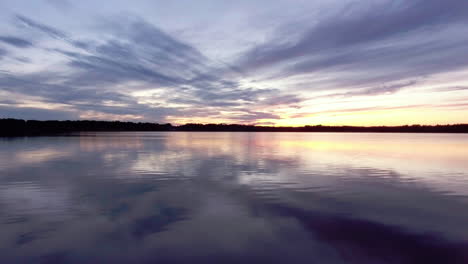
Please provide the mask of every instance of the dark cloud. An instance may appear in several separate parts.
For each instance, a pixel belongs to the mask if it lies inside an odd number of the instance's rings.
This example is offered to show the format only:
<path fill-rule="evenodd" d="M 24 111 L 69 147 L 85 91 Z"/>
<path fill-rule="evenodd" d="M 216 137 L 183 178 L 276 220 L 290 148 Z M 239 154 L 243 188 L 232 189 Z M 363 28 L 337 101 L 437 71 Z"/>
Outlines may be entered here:
<path fill-rule="evenodd" d="M 265 119 L 280 119 L 280 116 L 277 115 L 272 113 L 254 111 L 250 111 L 246 110 L 244 114 L 238 115 L 234 115 L 231 119 L 236 120 L 242 123 L 252 123 L 256 121 L 256 120 Z"/>
<path fill-rule="evenodd" d="M 316 72 L 323 73 L 335 73 L 341 75 L 328 83 L 337 85 L 350 87 L 364 85 L 375 85 L 380 83 L 396 81 L 409 78 L 418 78 L 436 73 L 445 72 L 468 66 L 468 59 L 459 55 L 463 52 L 464 46 L 468 42 L 468 38 L 449 40 L 442 43 L 437 41 L 429 40 L 422 43 L 418 41 L 410 44 L 385 46 L 386 47 L 369 47 L 365 49 L 353 49 L 341 51 L 343 54 L 339 55 L 333 54 L 325 54 L 315 58 L 311 58 L 295 64 L 286 68 L 282 74 L 283 77 Z"/>
<path fill-rule="evenodd" d="M 4 56 L 8 53 L 4 48 L 3 50 L 0 46 L 0 59 L 4 58 L 2 57 Z"/>
<path fill-rule="evenodd" d="M 39 96 L 45 98 L 47 101 L 57 103 L 71 103 L 75 100 L 86 100 L 92 103 L 97 103 L 96 98 L 104 99 L 99 96 L 102 92 L 93 90 L 77 89 L 74 88 L 50 83 L 58 76 L 50 75 L 20 75 L 2 74 L 0 77 L 0 86 L 3 90 L 11 92 L 27 94 L 28 95 Z M 113 100 L 117 100 L 122 98 L 117 94 L 104 93 L 106 99 Z"/>
<path fill-rule="evenodd" d="M 203 118 L 220 118 L 222 112 L 238 113 L 225 118 L 249 121 L 257 116 L 261 119 L 278 119 L 276 114 L 265 115 L 260 107 L 275 106 L 300 107 L 301 102 L 309 99 L 293 92 L 295 90 L 309 90 L 348 89 L 350 92 L 334 93 L 326 97 L 370 96 L 393 93 L 411 87 L 418 80 L 432 74 L 461 68 L 468 65 L 468 58 L 463 55 L 468 38 L 459 33 L 468 20 L 464 14 L 468 11 L 467 5 L 460 1 L 417 0 L 412 2 L 382 2 L 373 4 L 351 5 L 333 13 L 317 17 L 313 24 L 310 20 L 295 24 L 299 29 L 278 31 L 270 40 L 247 51 L 234 65 L 214 60 L 206 56 L 194 46 L 182 40 L 174 33 L 167 32 L 137 16 L 120 16 L 100 18 L 94 28 L 102 37 L 94 42 L 42 23 L 21 15 L 16 15 L 16 22 L 31 32 L 39 32 L 44 36 L 55 39 L 52 45 L 42 48 L 34 41 L 38 48 L 65 59 L 65 70 L 54 72 L 48 69 L 34 74 L 12 73 L 0 77 L 1 90 L 42 97 L 44 102 L 65 103 L 78 110 L 95 111 L 111 114 L 123 114 L 127 108 L 127 114 L 149 116 L 155 111 L 158 118 L 190 116 L 188 109 L 201 114 Z M 284 92 L 280 89 L 247 84 L 246 73 L 256 74 L 258 69 L 273 74 L 271 79 L 296 77 L 304 82 L 287 84 L 289 92 Z M 0 37 L 0 41 L 13 45 L 27 47 L 20 39 Z M 141 92 L 146 90 L 148 94 L 144 104 L 132 96 L 133 92 Z M 259 106 L 259 113 L 253 113 L 246 110 L 252 106 Z M 176 109 L 169 104 L 183 105 L 183 109 Z"/>
<path fill-rule="evenodd" d="M 15 61 L 16 60 L 23 63 L 30 63 L 31 61 L 29 58 L 25 57 L 15 57 Z"/>
<path fill-rule="evenodd" d="M 277 125 L 273 122 L 254 122 L 256 123 L 252 123 L 252 125 L 259 126 L 273 126 Z"/>
<path fill-rule="evenodd" d="M 29 41 L 18 37 L 10 36 L 0 36 L 0 42 L 2 42 L 16 47 L 23 48 L 32 46 L 32 43 Z"/>
<path fill-rule="evenodd" d="M 0 118 L 8 118 L 12 117 L 30 120 L 74 120 L 78 119 L 79 115 L 75 111 L 60 110 L 56 110 L 40 108 L 26 107 L 20 107 L 11 105 L 7 106 L 0 106 Z"/>
<path fill-rule="evenodd" d="M 294 105 L 299 103 L 305 100 L 304 98 L 300 98 L 299 96 L 291 94 L 287 95 L 279 96 L 272 97 L 264 101 L 262 101 L 262 104 L 274 106 L 285 105 Z"/>
<path fill-rule="evenodd" d="M 66 84 L 73 86 L 93 86 L 101 84 L 115 84 L 135 80 L 146 82 L 157 88 L 161 86 L 176 88 L 185 86 L 193 90 L 202 90 L 237 86 L 236 82 L 223 80 L 208 73 L 213 70 L 209 65 L 211 61 L 205 57 L 195 48 L 178 40 L 154 26 L 136 17 L 127 17 L 118 21 L 112 20 L 105 23 L 105 28 L 113 37 L 98 45 L 86 44 L 86 53 L 59 49 L 50 49 L 69 58 L 69 66 L 76 70 L 67 80 Z M 34 25 L 42 31 L 48 33 L 52 30 L 52 36 L 56 36 L 59 31 L 52 28 L 27 19 L 29 23 Z M 61 32 L 58 36 L 77 47 L 81 48 L 85 45 L 77 44 L 76 40 Z"/>
<path fill-rule="evenodd" d="M 0 104 L 13 105 L 17 104 L 18 102 L 13 100 L 5 99 L 1 100 L 0 99 Z"/>
<path fill-rule="evenodd" d="M 221 99 L 219 96 L 219 94 L 212 90 L 200 90 L 197 94 L 200 99 L 205 102 L 209 101 L 222 100 L 229 101 L 256 102 L 261 95 L 269 95 L 278 90 L 270 89 L 251 89 L 253 88 L 241 89 L 235 88 L 233 89 L 226 89 L 226 91 L 223 91 Z"/>
<path fill-rule="evenodd" d="M 280 41 L 280 43 L 266 43 L 255 48 L 248 53 L 248 64 L 256 67 L 287 60 L 316 53 L 320 51 L 351 47 L 380 41 L 400 37 L 409 36 L 415 33 L 426 32 L 439 29 L 449 23 L 464 22 L 468 21 L 466 14 L 468 10 L 468 6 L 464 1 L 456 0 L 443 1 L 437 0 L 418 0 L 409 2 L 403 1 L 393 2 L 384 2 L 380 4 L 374 4 L 367 7 L 347 6 L 337 13 L 324 19 L 307 31 L 296 41 Z"/>
<path fill-rule="evenodd" d="M 134 99 L 124 94 L 103 89 L 73 87 L 48 83 L 59 77 L 47 75 L 31 75 L 13 76 L 4 74 L 0 76 L 0 88 L 5 91 L 30 95 L 39 96 L 43 98 L 43 102 L 52 103 L 67 104 L 75 111 L 94 111 L 99 113 L 119 115 L 128 115 L 143 116 L 143 119 L 151 121 L 163 121 L 168 114 L 176 115 L 177 110 L 172 108 L 156 107 L 140 104 Z"/>
<path fill-rule="evenodd" d="M 186 115 L 186 112 L 167 107 L 143 105 L 126 95 L 130 90 L 159 89 L 164 95 L 153 98 L 163 102 L 169 102 L 187 105 L 187 107 L 195 107 L 206 106 L 212 109 L 203 117 L 219 116 L 219 112 L 227 107 L 240 112 L 239 106 L 256 103 L 263 97 L 278 96 L 279 90 L 242 87 L 235 77 L 239 73 L 206 57 L 194 47 L 179 40 L 140 18 L 131 16 L 114 19 L 101 20 L 100 28 L 109 36 L 98 43 L 78 41 L 72 36 L 53 27 L 45 25 L 23 16 L 17 14 L 16 19 L 28 27 L 71 45 L 73 49 L 55 48 L 46 48 L 47 51 L 64 56 L 71 71 L 60 74 L 48 71 L 31 74 L 11 74 L 0 79 L 0 85 L 5 90 L 43 97 L 47 101 L 70 104 L 77 109 L 95 111 L 112 114 L 135 114 L 163 118 L 167 115 Z M 264 114 L 245 112 L 241 119 L 250 120 L 257 116 L 268 117 Z M 110 107 L 103 104 L 110 101 L 115 104 L 124 104 L 124 107 Z M 139 82 L 137 89 L 125 84 L 129 82 Z M 267 115 L 272 118 L 278 118 L 274 115 Z M 229 79 L 222 78 L 229 74 Z"/>
<path fill-rule="evenodd" d="M 45 25 L 37 22 L 24 16 L 20 15 L 16 15 L 15 17 L 17 20 L 22 26 L 38 30 L 52 37 L 57 39 L 68 40 L 68 36 L 63 32 L 57 29 Z"/>
<path fill-rule="evenodd" d="M 412 86 L 418 82 L 414 80 L 411 81 L 408 81 L 401 83 L 382 85 L 378 87 L 368 88 L 355 91 L 346 92 L 342 93 L 335 93 L 318 97 L 315 97 L 315 99 L 319 98 L 340 97 L 364 96 L 372 96 L 376 95 L 389 94 L 397 92 L 404 88 Z"/>
<path fill-rule="evenodd" d="M 169 102 L 179 104 L 194 106 L 205 106 L 208 104 L 207 103 L 201 100 L 186 98 L 173 98 L 169 100 Z M 234 107 L 244 105 L 240 102 L 235 102 L 225 101 L 213 100 L 215 101 L 211 101 L 208 103 L 210 107 Z"/>
<path fill-rule="evenodd" d="M 378 95 L 385 94 L 394 93 L 402 89 L 413 85 L 417 83 L 416 81 L 408 81 L 410 82 L 406 82 L 397 84 L 388 85 L 384 85 L 380 87 L 371 88 L 366 90 L 353 92 L 346 93 L 345 96 L 366 95 Z"/>
<path fill-rule="evenodd" d="M 468 42 L 468 38 L 462 32 L 468 22 L 468 5 L 465 1 L 455 0 L 444 1 L 436 0 L 418 0 L 416 1 L 388 1 L 366 5 L 350 5 L 326 17 L 318 18 L 318 22 L 308 28 L 298 37 L 292 33 L 282 31 L 268 41 L 255 47 L 242 56 L 238 63 L 239 67 L 252 70 L 275 69 L 274 78 L 286 78 L 300 74 L 321 73 L 338 75 L 332 80 L 309 87 L 320 90 L 321 85 L 344 86 L 351 88 L 356 85 L 372 85 L 453 70 L 468 65 L 468 59 L 461 55 Z M 309 22 L 305 21 L 301 26 L 306 27 Z"/>

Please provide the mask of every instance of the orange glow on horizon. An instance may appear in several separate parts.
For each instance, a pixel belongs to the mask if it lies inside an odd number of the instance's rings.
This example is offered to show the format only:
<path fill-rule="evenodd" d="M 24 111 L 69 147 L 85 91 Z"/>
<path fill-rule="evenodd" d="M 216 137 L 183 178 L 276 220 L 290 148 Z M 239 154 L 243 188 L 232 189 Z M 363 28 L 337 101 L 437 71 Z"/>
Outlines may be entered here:
<path fill-rule="evenodd" d="M 312 114 L 302 117 L 290 118 L 286 117 L 279 119 L 260 119 L 248 122 L 236 122 L 236 120 L 225 118 L 180 118 L 168 119 L 169 122 L 175 125 L 180 125 L 188 123 L 213 124 L 235 124 L 267 126 L 281 126 L 300 127 L 308 125 L 351 126 L 398 126 L 419 124 L 420 125 L 436 125 L 459 124 L 464 124 L 468 123 L 468 109 L 460 109 L 448 111 L 443 111 L 438 109 L 424 108 L 414 108 L 412 109 L 383 110 L 352 112 L 341 112 L 326 114 Z"/>

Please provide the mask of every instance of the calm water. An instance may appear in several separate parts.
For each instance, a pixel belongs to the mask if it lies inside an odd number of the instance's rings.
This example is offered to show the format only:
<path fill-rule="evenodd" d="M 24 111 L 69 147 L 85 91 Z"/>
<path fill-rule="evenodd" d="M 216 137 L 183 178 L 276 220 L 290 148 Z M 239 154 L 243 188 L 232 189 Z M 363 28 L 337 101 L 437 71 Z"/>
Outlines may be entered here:
<path fill-rule="evenodd" d="M 84 133 L 74 136 L 0 139 L 0 263 L 286 263 L 468 263 L 468 135 L 430 134 L 238 133 L 192 133 L 174 132 L 126 133 Z"/>

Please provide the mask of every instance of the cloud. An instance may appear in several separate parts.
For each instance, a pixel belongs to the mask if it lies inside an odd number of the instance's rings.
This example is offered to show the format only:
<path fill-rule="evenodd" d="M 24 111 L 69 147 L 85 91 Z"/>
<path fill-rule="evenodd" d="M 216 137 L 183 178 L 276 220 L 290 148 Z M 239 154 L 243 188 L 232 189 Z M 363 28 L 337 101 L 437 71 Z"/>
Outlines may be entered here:
<path fill-rule="evenodd" d="M 0 104 L 14 105 L 17 104 L 17 101 L 6 99 L 1 99 L 0 102 Z"/>
<path fill-rule="evenodd" d="M 464 102 L 466 103 L 454 103 L 444 104 L 434 105 L 431 107 L 438 108 L 448 108 L 463 109 L 468 109 L 468 102 Z"/>
<path fill-rule="evenodd" d="M 349 5 L 330 16 L 324 18 L 308 30 L 296 41 L 269 42 L 258 46 L 247 53 L 247 64 L 258 67 L 320 52 L 339 48 L 356 47 L 379 41 L 395 39 L 422 32 L 430 32 L 430 30 L 437 30 L 449 23 L 464 22 L 468 21 L 466 14 L 468 7 L 463 1 L 455 0 L 444 1 L 436 0 L 419 0 L 410 2 L 390 2 L 386 1 L 379 4 L 371 4 L 366 7 Z M 279 37 L 273 39 L 279 40 Z"/>
<path fill-rule="evenodd" d="M 68 103 L 79 109 L 102 111 L 106 113 L 122 113 L 142 114 L 149 113 L 153 116 L 163 118 L 163 116 L 153 113 L 163 109 L 152 108 L 146 105 L 141 105 L 127 95 L 115 90 L 114 86 L 130 81 L 142 81 L 154 87 L 171 86 L 175 88 L 180 85 L 185 84 L 187 80 L 178 76 L 161 73 L 156 66 L 164 66 L 173 71 L 184 66 L 189 69 L 195 57 L 201 56 L 196 50 L 173 39 L 168 35 L 148 24 L 143 23 L 124 25 L 128 28 L 113 28 L 118 34 L 122 34 L 123 41 L 112 39 L 96 46 L 89 46 L 85 49 L 74 39 L 67 34 L 57 29 L 37 22 L 23 16 L 16 17 L 28 26 L 49 36 L 66 42 L 79 49 L 75 51 L 70 51 L 58 49 L 49 49 L 49 51 L 66 56 L 73 71 L 63 74 L 46 71 L 33 74 L 12 74 L 0 76 L 0 84 L 4 90 L 42 97 L 48 101 L 59 103 Z M 124 103 L 127 107 L 112 107 L 103 105 L 103 101 L 112 101 L 116 103 Z M 152 35 L 151 40 L 142 41 L 142 36 L 146 34 Z M 156 61 L 161 65 L 156 65 L 151 61 Z"/>
<path fill-rule="evenodd" d="M 426 107 L 437 107 L 437 105 L 423 104 L 415 104 L 411 105 L 391 106 L 373 106 L 367 107 L 347 108 L 333 109 L 329 110 L 309 112 L 305 113 L 301 113 L 292 115 L 293 118 L 301 118 L 313 116 L 323 114 L 344 115 L 356 113 L 360 112 L 375 111 L 391 110 L 406 109 L 410 109 Z"/>
<path fill-rule="evenodd" d="M 438 91 L 459 91 L 468 90 L 468 86 L 459 85 L 459 86 L 442 87 L 436 88 L 433 90 Z"/>
<path fill-rule="evenodd" d="M 335 93 L 327 95 L 316 97 L 315 98 L 315 99 L 319 98 L 342 97 L 365 96 L 372 96 L 386 94 L 391 94 L 400 91 L 401 89 L 415 85 L 418 82 L 415 80 L 411 80 L 413 81 L 408 81 L 401 83 L 382 85 L 378 87 L 368 88 L 355 91 L 346 92 L 342 93 Z"/>
<path fill-rule="evenodd" d="M 78 119 L 79 115 L 74 111 L 60 110 L 54 110 L 41 108 L 27 107 L 19 107 L 10 105 L 10 106 L 0 106 L 0 118 L 7 118 L 14 117 L 23 119 L 28 120 L 74 120 Z"/>
<path fill-rule="evenodd" d="M 73 6 L 71 2 L 67 0 L 46 0 L 46 2 L 53 6 L 55 8 L 59 10 L 60 11 L 69 11 Z"/>
<path fill-rule="evenodd" d="M 122 16 L 99 20 L 98 28 L 108 35 L 98 42 L 88 41 L 79 41 L 74 36 L 21 15 L 17 15 L 16 19 L 28 27 L 67 44 L 72 48 L 47 48 L 46 51 L 64 58 L 66 65 L 70 70 L 58 73 L 47 70 L 30 74 L 12 74 L 0 76 L 0 85 L 4 90 L 43 97 L 45 101 L 70 104 L 74 109 L 99 112 L 107 114 L 129 114 L 146 118 L 165 118 L 169 115 L 174 116 L 186 116 L 188 112 L 161 105 L 167 103 L 183 104 L 187 107 L 206 106 L 212 108 L 204 113 L 204 117 L 212 117 L 219 116 L 219 112 L 227 107 L 236 112 L 244 111 L 241 117 L 233 117 L 234 120 L 252 120 L 255 116 L 277 118 L 274 114 L 268 115 L 246 111 L 242 106 L 259 102 L 261 98 L 266 98 L 280 94 L 278 89 L 272 89 L 245 87 L 235 78 L 240 74 L 229 67 L 207 58 L 196 48 L 174 37 L 142 19 L 134 16 Z M 138 103 L 136 99 L 127 94 L 132 91 L 143 91 L 148 88 L 159 93 L 151 98 L 160 102 L 152 105 Z M 123 106 L 119 107 L 106 105 L 110 101 Z M 134 82 L 139 84 L 133 87 L 126 84 Z M 229 79 L 222 78 L 229 75 Z"/>
<path fill-rule="evenodd" d="M 76 71 L 68 77 L 66 84 L 74 86 L 92 86 L 102 84 L 112 84 L 132 80 L 142 80 L 157 86 L 175 86 L 188 85 L 201 90 L 200 84 L 204 84 L 210 87 L 223 83 L 223 80 L 203 72 L 211 70 L 206 63 L 211 63 L 198 50 L 176 39 L 152 25 L 137 17 L 123 17 L 118 20 L 112 19 L 106 20 L 105 25 L 106 32 L 111 34 L 111 38 L 103 41 L 101 44 L 95 45 L 88 43 L 86 48 L 67 34 L 52 27 L 41 24 L 23 16 L 16 16 L 22 21 L 34 28 L 53 37 L 66 41 L 79 49 L 75 51 L 56 49 L 49 50 L 65 56 L 69 59 L 68 65 Z"/>
<path fill-rule="evenodd" d="M 0 46 L 0 59 L 2 59 L 2 57 L 6 55 L 8 53 L 4 48 L 3 50 Z"/>
<path fill-rule="evenodd" d="M 10 147 L 0 148 L 0 156 L 6 158 L 6 173 L 2 180 L 3 185 L 14 186 L 10 191 L 2 193 L 6 208 L 25 208 L 29 210 L 28 220 L 0 230 L 2 241 L 9 253 L 0 255 L 3 263 L 15 262 L 20 254 L 26 262 L 37 262 L 53 256 L 65 262 L 85 255 L 88 262 L 166 262 L 190 263 L 197 262 L 213 262 L 228 258 L 240 262 L 253 258 L 260 262 L 306 260 L 315 260 L 319 263 L 378 263 L 382 260 L 397 259 L 402 263 L 462 263 L 466 256 L 466 204 L 455 197 L 441 199 L 439 187 L 453 189 L 440 184 L 424 186 L 403 181 L 417 173 L 401 174 L 391 168 L 398 166 L 393 159 L 389 168 L 375 167 L 357 168 L 342 158 L 337 161 L 329 157 L 342 157 L 342 148 L 327 151 L 333 156 L 322 155 L 319 147 L 313 162 L 335 168 L 327 173 L 319 167 L 310 168 L 304 161 L 310 158 L 311 152 L 282 144 L 265 145 L 260 134 L 241 137 L 219 137 L 213 142 L 213 138 L 203 136 L 188 138 L 182 134 L 170 136 L 159 136 L 148 139 L 115 135 L 117 140 L 109 140 L 109 135 L 102 137 L 81 137 L 71 140 L 56 140 L 54 145 L 38 142 L 32 147 L 30 142 L 16 141 L 16 155 Z M 86 210 L 78 219 L 63 219 L 47 236 L 43 236 L 44 220 L 56 222 L 59 215 L 67 215 L 78 210 Z M 354 195 L 321 195 L 323 187 L 329 192 L 345 188 L 355 193 L 366 193 L 369 199 Z M 15 187 L 19 178 L 36 186 L 32 192 Z M 75 197 L 82 197 L 84 192 L 95 199 L 88 199 L 86 209 Z M 288 150 L 296 150 L 292 156 L 284 153 Z M 361 213 L 356 215 L 342 214 L 349 211 Z M 31 162 L 31 156 L 43 162 Z M 448 216 L 453 224 L 445 225 Z M 17 156 L 21 156 L 29 162 L 23 162 Z M 349 175 L 345 180 L 341 179 L 343 174 Z M 405 155 L 397 160 L 404 162 Z"/>
<path fill-rule="evenodd" d="M 16 21 L 20 27 L 30 29 L 34 31 L 38 31 L 50 37 L 55 39 L 64 41 L 74 47 L 83 49 L 87 49 L 87 44 L 84 42 L 78 40 L 74 40 L 63 31 L 53 27 L 45 25 L 27 17 L 22 15 L 16 14 L 15 17 Z"/>
<path fill-rule="evenodd" d="M 236 116 L 235 116 L 231 119 L 237 120 L 243 123 L 251 123 L 257 121 L 255 120 L 268 119 L 280 119 L 280 116 L 276 115 L 276 114 L 264 112 L 252 111 L 246 111 L 246 113 Z"/>
<path fill-rule="evenodd" d="M 54 38 L 66 40 L 68 37 L 66 34 L 59 30 L 45 25 L 37 22 L 24 16 L 20 15 L 15 16 L 22 26 L 27 27 L 38 30 Z"/>
<path fill-rule="evenodd" d="M 19 62 L 24 63 L 31 63 L 31 60 L 29 58 L 20 56 L 19 57 L 15 57 L 14 59 Z"/>
<path fill-rule="evenodd" d="M 262 104 L 267 105 L 273 106 L 288 105 L 295 105 L 304 101 L 305 101 L 305 99 L 293 94 L 286 94 L 288 95 L 275 96 L 262 101 Z"/>
<path fill-rule="evenodd" d="M 16 47 L 23 48 L 29 47 L 33 45 L 30 41 L 20 38 L 12 36 L 0 36 L 0 42 L 2 42 Z"/>
<path fill-rule="evenodd" d="M 14 16 L 18 38 L 5 33 L 0 38 L 0 43 L 28 49 L 26 54 L 30 60 L 18 60 L 26 56 L 13 48 L 10 62 L 16 65 L 0 76 L 0 90 L 36 98 L 41 102 L 62 103 L 76 110 L 105 115 L 124 115 L 125 109 L 134 117 L 152 120 L 151 116 L 163 119 L 226 120 L 251 122 L 253 113 L 269 112 L 271 120 L 279 118 L 270 106 L 295 108 L 308 107 L 304 102 L 313 98 L 309 91 L 337 90 L 327 96 L 331 100 L 335 97 L 372 96 L 394 93 L 417 85 L 416 81 L 431 75 L 468 67 L 468 58 L 463 55 L 468 39 L 462 32 L 468 20 L 464 14 L 468 9 L 462 1 L 417 0 L 412 2 L 394 1 L 367 2 L 347 5 L 331 3 L 327 12 L 318 12 L 315 16 L 282 18 L 265 32 L 257 31 L 261 36 L 251 40 L 266 39 L 263 43 L 250 43 L 225 62 L 207 55 L 206 44 L 177 26 L 171 27 L 164 23 L 166 31 L 145 19 L 143 15 L 103 15 L 88 23 L 88 27 L 68 27 L 67 31 L 62 30 L 58 19 L 37 21 L 28 16 L 18 14 Z M 257 32 L 255 22 L 250 32 Z"/>
<path fill-rule="evenodd" d="M 256 72 L 270 70 L 274 79 L 289 78 L 300 75 L 310 79 L 310 89 L 322 89 L 326 87 L 344 87 L 352 89 L 356 86 L 370 86 L 454 70 L 468 66 L 468 59 L 461 55 L 468 42 L 468 38 L 462 32 L 468 22 L 468 6 L 464 1 L 456 0 L 445 1 L 435 0 L 418 0 L 409 2 L 405 1 L 383 1 L 376 3 L 361 3 L 348 5 L 331 14 L 319 16 L 316 23 L 311 24 L 310 19 L 294 25 L 303 28 L 302 33 L 297 36 L 297 31 L 279 31 L 273 37 L 249 50 L 237 62 L 238 67 Z M 331 76 L 326 81 L 315 83 L 316 74 Z"/>

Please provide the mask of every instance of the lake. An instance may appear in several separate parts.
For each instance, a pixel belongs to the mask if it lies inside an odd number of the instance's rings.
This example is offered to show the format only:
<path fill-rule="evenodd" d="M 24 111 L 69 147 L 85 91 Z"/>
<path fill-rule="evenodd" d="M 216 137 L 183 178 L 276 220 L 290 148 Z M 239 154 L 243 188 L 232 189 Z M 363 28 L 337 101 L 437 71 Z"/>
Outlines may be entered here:
<path fill-rule="evenodd" d="M 101 132 L 51 137 L 0 138 L 0 263 L 353 263 L 468 263 L 468 134 L 371 134 L 335 133 L 244 133 L 166 132 Z"/>

